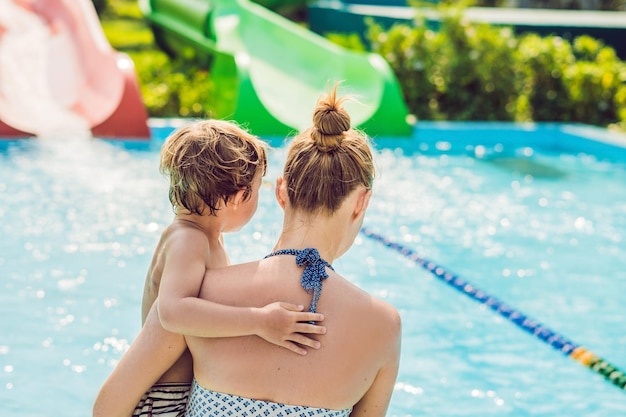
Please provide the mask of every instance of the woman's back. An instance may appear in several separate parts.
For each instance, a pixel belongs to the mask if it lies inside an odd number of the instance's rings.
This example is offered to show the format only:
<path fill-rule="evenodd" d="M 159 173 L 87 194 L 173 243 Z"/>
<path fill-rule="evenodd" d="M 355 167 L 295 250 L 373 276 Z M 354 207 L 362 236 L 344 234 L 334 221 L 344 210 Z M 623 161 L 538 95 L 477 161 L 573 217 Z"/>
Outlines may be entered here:
<path fill-rule="evenodd" d="M 316 312 L 324 314 L 327 333 L 319 338 L 323 346 L 318 350 L 310 349 L 306 356 L 295 355 L 286 349 L 269 344 L 257 336 L 211 339 L 187 338 L 187 343 L 194 357 L 194 373 L 199 386 L 209 390 L 275 402 L 340 410 L 352 407 L 367 393 L 376 378 L 388 378 L 395 380 L 399 357 L 400 319 L 396 310 L 389 305 L 376 299 L 327 268 L 328 278 L 324 280 Z M 220 303 L 242 306 L 261 306 L 280 300 L 309 306 L 313 297 L 301 285 L 302 268 L 297 266 L 295 255 L 280 255 L 260 261 L 212 271 L 205 276 L 199 297 Z"/>

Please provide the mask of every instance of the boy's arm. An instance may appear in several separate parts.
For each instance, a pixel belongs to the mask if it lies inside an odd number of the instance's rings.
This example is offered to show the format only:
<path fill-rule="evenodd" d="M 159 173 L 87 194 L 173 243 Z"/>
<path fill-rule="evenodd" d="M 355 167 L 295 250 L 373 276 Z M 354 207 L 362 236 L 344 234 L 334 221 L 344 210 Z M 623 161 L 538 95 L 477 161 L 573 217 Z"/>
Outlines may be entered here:
<path fill-rule="evenodd" d="M 168 369 L 172 366 L 185 350 L 186 344 L 182 335 L 165 331 L 159 321 L 155 306 L 153 306 L 141 331 L 121 359 L 101 388 L 93 405 L 93 417 L 129 417 L 141 398 Z"/>
<path fill-rule="evenodd" d="M 278 302 L 270 304 L 262 308 L 229 306 L 197 298 L 206 272 L 205 255 L 208 243 L 203 233 L 185 233 L 171 236 L 168 243 L 159 292 L 158 312 L 161 323 L 166 330 L 190 336 L 203 337 L 231 337 L 251 335 L 257 335 L 270 342 L 286 348 L 300 354 L 307 354 L 305 347 L 320 348 L 320 342 L 305 335 L 307 334 L 325 334 L 325 327 L 308 323 L 322 321 L 324 316 L 318 313 L 303 312 L 302 306 Z"/>

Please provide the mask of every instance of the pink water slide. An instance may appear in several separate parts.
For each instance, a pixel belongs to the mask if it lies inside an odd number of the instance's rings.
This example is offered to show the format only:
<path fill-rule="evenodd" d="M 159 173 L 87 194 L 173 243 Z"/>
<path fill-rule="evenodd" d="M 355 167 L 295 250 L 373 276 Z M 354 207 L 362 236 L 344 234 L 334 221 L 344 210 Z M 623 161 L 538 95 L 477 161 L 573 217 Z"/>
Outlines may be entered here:
<path fill-rule="evenodd" d="M 150 133 L 147 123 L 148 116 L 140 94 L 133 62 L 127 55 L 114 50 L 106 38 L 91 0 L 0 0 L 0 138 L 36 136 L 83 131 L 96 137 L 111 138 L 149 139 Z"/>

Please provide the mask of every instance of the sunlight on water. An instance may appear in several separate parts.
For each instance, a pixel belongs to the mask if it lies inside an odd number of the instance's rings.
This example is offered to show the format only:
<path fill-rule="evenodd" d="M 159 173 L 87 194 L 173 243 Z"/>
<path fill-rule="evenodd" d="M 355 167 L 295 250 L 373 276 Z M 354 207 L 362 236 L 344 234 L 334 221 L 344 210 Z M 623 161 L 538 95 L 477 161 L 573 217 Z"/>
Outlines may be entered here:
<path fill-rule="evenodd" d="M 0 414 L 18 417 L 52 415 L 87 416 L 98 389 L 139 329 L 141 293 L 146 269 L 162 228 L 173 218 L 167 195 L 167 181 L 158 172 L 158 144 L 140 145 L 93 140 L 74 141 L 25 141 L 0 144 L 0 300 L 4 313 L 0 331 Z M 598 161 L 591 157 L 550 154 L 524 148 L 493 159 L 486 148 L 479 159 L 467 154 L 431 154 L 382 148 L 376 152 L 377 178 L 365 225 L 432 260 L 625 370 L 626 314 L 621 297 L 626 293 L 626 172 L 623 165 Z M 522 331 L 492 311 L 437 281 L 427 270 L 361 234 L 348 254 L 336 262 L 335 269 L 357 284 L 400 309 L 404 324 L 402 364 L 389 415 L 546 416 L 580 415 L 611 416 L 626 413 L 624 394 L 593 372 Z M 273 197 L 273 185 L 284 160 L 284 147 L 273 151 L 256 218 L 239 233 L 225 236 L 234 263 L 265 256 L 277 238 L 282 224 L 281 212 Z"/>

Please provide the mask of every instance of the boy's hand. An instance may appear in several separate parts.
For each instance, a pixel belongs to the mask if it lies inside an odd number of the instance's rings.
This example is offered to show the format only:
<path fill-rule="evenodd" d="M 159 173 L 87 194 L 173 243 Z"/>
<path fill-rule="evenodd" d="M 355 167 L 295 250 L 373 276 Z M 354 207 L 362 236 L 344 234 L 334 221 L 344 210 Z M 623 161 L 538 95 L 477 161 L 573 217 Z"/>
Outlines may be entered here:
<path fill-rule="evenodd" d="M 269 342 L 288 349 L 301 355 L 307 354 L 307 349 L 301 346 L 307 346 L 318 350 L 321 346 L 320 342 L 307 336 L 307 334 L 326 334 L 326 327 L 309 323 L 323 321 L 324 317 L 319 313 L 304 312 L 304 306 L 281 302 L 276 302 L 267 305 L 261 309 L 263 320 L 258 335 Z"/>

